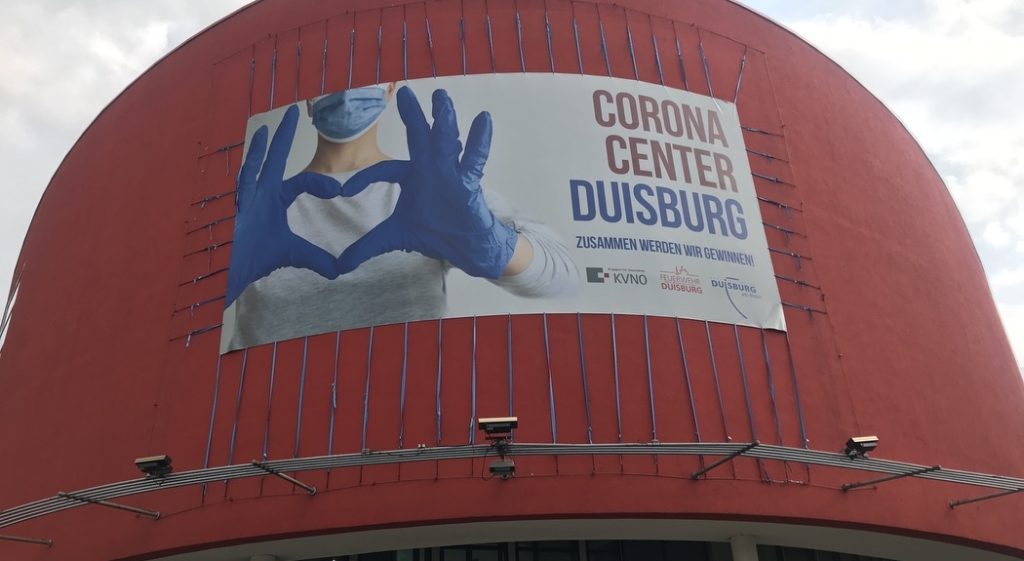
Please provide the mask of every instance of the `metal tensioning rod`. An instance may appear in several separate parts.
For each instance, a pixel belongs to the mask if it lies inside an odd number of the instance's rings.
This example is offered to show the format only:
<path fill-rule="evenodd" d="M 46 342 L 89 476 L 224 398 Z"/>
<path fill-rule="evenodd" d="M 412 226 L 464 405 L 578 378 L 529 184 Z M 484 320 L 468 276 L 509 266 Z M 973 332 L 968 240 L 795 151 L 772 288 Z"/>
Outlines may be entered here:
<path fill-rule="evenodd" d="M 302 488 L 311 496 L 316 495 L 317 491 L 315 487 L 302 482 L 288 475 L 268 466 L 260 461 L 252 460 L 250 464 L 270 474 L 280 478 Z"/>
<path fill-rule="evenodd" d="M 58 497 L 79 501 L 124 511 L 130 512 L 151 518 L 155 520 L 160 519 L 160 512 L 140 508 L 102 500 L 87 497 L 70 493 L 62 492 L 58 492 Z"/>
<path fill-rule="evenodd" d="M 756 440 L 751 443 L 736 451 L 703 468 L 693 472 L 690 477 L 693 479 L 698 479 L 703 475 L 717 467 L 742 455 L 760 445 L 759 441 Z"/>
<path fill-rule="evenodd" d="M 41 545 L 44 545 L 48 547 L 52 546 L 53 542 L 51 539 L 43 539 L 6 535 L 0 534 L 0 541 L 8 541 Z"/>
<path fill-rule="evenodd" d="M 964 505 L 987 500 L 1001 497 L 1022 492 L 1024 492 L 1024 488 L 1019 488 L 973 498 L 950 501 L 948 506 L 952 509 L 955 509 L 956 507 Z"/>
<path fill-rule="evenodd" d="M 898 479 L 914 476 L 942 469 L 940 465 L 931 466 L 911 471 L 905 473 L 892 475 L 861 482 L 843 484 L 841 488 L 844 492 L 858 488 L 873 485 Z"/>

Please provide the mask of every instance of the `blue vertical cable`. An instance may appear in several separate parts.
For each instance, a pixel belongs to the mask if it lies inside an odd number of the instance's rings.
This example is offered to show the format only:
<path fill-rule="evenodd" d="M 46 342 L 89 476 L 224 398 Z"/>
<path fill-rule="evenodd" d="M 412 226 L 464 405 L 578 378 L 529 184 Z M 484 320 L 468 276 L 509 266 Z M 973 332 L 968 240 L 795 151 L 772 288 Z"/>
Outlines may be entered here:
<path fill-rule="evenodd" d="M 488 43 L 490 60 L 492 67 L 492 72 L 496 72 L 496 62 L 495 58 L 492 31 L 491 19 L 488 13 L 485 18 Z"/>
<path fill-rule="evenodd" d="M 728 428 L 724 404 L 718 372 L 713 342 L 710 331 L 710 325 L 708 321 L 704 321 L 708 346 L 712 369 L 713 377 L 715 384 L 717 397 L 720 409 L 722 424 L 728 441 L 732 440 L 730 432 Z"/>
<path fill-rule="evenodd" d="M 408 81 L 408 54 L 407 31 L 407 22 L 405 19 L 405 6 L 403 6 L 403 16 L 402 39 L 403 63 L 403 78 Z"/>
<path fill-rule="evenodd" d="M 593 437 L 592 418 L 589 394 L 589 386 L 585 361 L 584 342 L 584 338 L 581 317 L 581 313 L 576 313 L 578 335 L 579 353 L 579 357 L 581 372 L 581 377 L 584 399 L 585 411 L 587 422 L 587 438 L 589 444 L 593 444 Z"/>
<path fill-rule="evenodd" d="M 250 68 L 248 90 L 248 115 L 252 117 L 253 111 L 254 80 L 256 63 L 255 54 L 255 47 L 251 50 Z"/>
<path fill-rule="evenodd" d="M 737 103 L 747 60 L 748 47 L 745 44 L 743 54 L 741 59 L 740 66 L 735 89 L 733 103 Z"/>
<path fill-rule="evenodd" d="M 242 399 L 247 363 L 247 358 L 248 348 L 243 351 L 238 388 L 236 396 L 235 411 L 228 451 L 227 465 L 232 465 L 234 455 L 240 408 Z"/>
<path fill-rule="evenodd" d="M 555 72 L 555 68 L 552 44 L 552 31 L 548 14 L 546 0 L 545 3 L 545 14 L 544 12 L 547 45 L 549 60 L 549 66 L 551 73 Z"/>
<path fill-rule="evenodd" d="M 464 77 L 467 73 L 467 60 L 466 37 L 466 31 L 464 14 L 465 12 L 465 0 L 461 0 L 460 3 L 460 22 L 459 22 L 461 54 L 462 70 Z"/>
<path fill-rule="evenodd" d="M 606 64 L 607 75 L 612 77 L 612 72 L 605 34 L 603 23 L 600 17 L 600 11 L 598 7 L 598 18 L 600 37 L 600 44 L 603 58 Z"/>
<path fill-rule="evenodd" d="M 654 57 L 659 77 L 660 85 L 665 85 L 664 77 L 658 44 L 653 24 L 653 20 L 649 14 L 648 16 L 649 20 L 649 24 L 651 28 L 651 37 Z"/>
<path fill-rule="evenodd" d="M 214 389 L 212 395 L 211 412 L 208 433 L 208 439 L 205 451 L 203 467 L 208 468 L 209 466 L 213 435 L 219 392 L 219 387 L 221 375 L 222 359 L 223 355 L 218 355 L 214 383 Z M 205 494 L 205 485 L 204 492 Z"/>
<path fill-rule="evenodd" d="M 307 368 L 308 360 L 308 337 L 303 337 L 303 353 L 302 362 L 299 385 L 299 392 L 297 406 L 297 411 L 295 435 L 295 441 L 293 453 L 293 457 L 299 457 L 299 452 L 301 440 L 302 413 L 304 401 L 304 391 Z"/>
<path fill-rule="evenodd" d="M 209 467 L 215 418 L 218 400 L 222 361 L 222 355 L 218 355 L 214 384 L 214 390 L 212 396 L 211 410 L 207 444 L 205 450 L 203 467 L 204 469 Z M 204 502 L 207 493 L 208 485 L 204 483 L 202 487 L 202 498 Z M 0 335 L 4 332 L 0 327 Z M 18 290 L 16 285 L 15 290 Z M 11 305 L 9 300 L 8 305 Z"/>
<path fill-rule="evenodd" d="M 622 442 L 622 424 L 619 377 L 619 365 L 617 349 L 617 341 L 615 319 L 615 314 L 610 314 L 611 324 L 612 352 L 613 356 L 613 371 L 615 391 L 616 414 L 617 428 L 617 438 L 618 442 Z"/>
<path fill-rule="evenodd" d="M 518 1 L 515 4 L 515 19 L 517 35 L 517 39 L 521 68 L 521 72 L 526 72 L 524 48 L 522 36 L 522 28 L 520 15 L 518 9 Z"/>
<path fill-rule="evenodd" d="M 739 367 L 740 367 L 741 381 L 744 393 L 745 404 L 747 411 L 749 425 L 752 440 L 758 440 L 754 419 L 750 394 L 749 386 L 746 373 L 744 355 L 740 341 L 738 326 L 733 323 L 734 340 L 736 348 Z"/>
<path fill-rule="evenodd" d="M 776 391 L 773 372 L 766 338 L 765 329 L 760 329 L 763 356 L 766 367 L 766 376 L 769 389 L 769 395 L 772 408 L 773 417 L 778 439 L 778 445 L 784 445 L 780 418 L 778 412 L 776 398 Z"/>
<path fill-rule="evenodd" d="M 780 446 L 784 445 L 784 440 L 781 426 L 781 422 L 777 406 L 773 371 L 769 354 L 765 329 L 760 329 L 763 356 L 766 366 L 766 376 L 769 389 L 769 394 L 774 422 L 778 439 L 777 441 Z M 788 461 L 782 461 L 787 475 L 788 481 L 790 470 Z"/>
<path fill-rule="evenodd" d="M 403 448 L 404 438 L 404 413 L 406 396 L 408 353 L 408 322 L 405 322 L 403 329 L 403 343 L 402 366 L 400 392 L 399 430 L 398 443 L 398 449 Z"/>
<path fill-rule="evenodd" d="M 549 408 L 551 427 L 552 443 L 557 443 L 557 419 L 556 415 L 552 374 L 548 326 L 547 313 L 542 314 L 544 342 L 545 346 L 545 359 L 548 379 L 549 401 Z"/>
<path fill-rule="evenodd" d="M 301 28 L 299 31 L 299 41 L 296 48 L 296 57 L 295 61 L 296 65 L 296 81 L 295 85 L 294 98 L 293 102 L 297 102 L 299 101 L 301 77 L 301 56 L 302 52 L 301 33 Z"/>
<path fill-rule="evenodd" d="M 615 391 L 616 412 L 617 432 L 617 442 L 622 443 L 622 422 L 619 377 L 619 365 L 617 349 L 617 341 L 615 319 L 615 314 L 610 314 L 611 324 L 612 352 L 613 358 L 613 371 Z M 624 457 L 620 454 L 619 456 L 620 472 L 624 472 Z"/>
<path fill-rule="evenodd" d="M 435 391 L 435 421 L 436 437 L 435 441 L 437 446 L 441 446 L 442 434 L 442 421 L 441 398 L 442 368 L 442 345 L 443 323 L 443 319 L 438 319 L 437 357 L 437 371 Z"/>
<path fill-rule="evenodd" d="M 745 365 L 745 361 L 740 339 L 738 326 L 733 324 L 734 337 L 739 365 L 744 394 L 744 398 L 747 411 L 749 426 L 751 434 L 751 441 L 759 441 L 758 437 L 747 375 Z M 763 480 L 767 482 L 771 480 L 768 474 L 764 463 L 762 459 L 758 457 L 757 462 Z"/>
<path fill-rule="evenodd" d="M 674 320 L 676 331 L 678 344 L 682 361 L 683 371 L 690 407 L 692 419 L 694 426 L 696 442 L 702 442 L 699 426 L 698 415 L 696 409 L 696 403 L 693 391 L 684 342 L 678 318 Z M 698 457 L 702 469 L 704 465 L 703 454 Z"/>
<path fill-rule="evenodd" d="M 583 64 L 581 51 L 580 47 L 580 43 L 578 26 L 575 14 L 573 14 L 573 33 L 578 65 L 579 72 L 583 75 Z"/>
<path fill-rule="evenodd" d="M 432 35 L 429 22 L 429 18 L 425 16 L 425 26 L 427 38 L 428 48 L 430 56 L 432 72 L 432 76 L 436 78 L 437 74 L 436 64 L 433 47 Z"/>
<path fill-rule="evenodd" d="M 465 10 L 465 0 L 460 0 L 460 7 L 459 11 L 460 17 L 460 39 L 462 63 L 462 71 L 463 75 L 467 75 L 467 52 L 466 41 Z"/>
<path fill-rule="evenodd" d="M 276 76 L 277 58 L 278 54 L 277 50 L 276 39 L 275 40 L 275 46 L 272 55 L 271 65 L 270 96 L 268 107 L 268 110 L 274 108 L 274 100 L 276 89 Z"/>
<path fill-rule="evenodd" d="M 710 97 L 715 97 L 711 81 L 710 74 L 709 64 L 699 27 L 698 30 L 698 40 L 699 52 L 709 93 Z"/>
<path fill-rule="evenodd" d="M 351 89 L 352 85 L 354 61 L 356 32 L 354 19 L 353 21 L 353 27 L 350 33 L 350 54 L 348 72 L 348 83 L 347 88 Z"/>
<path fill-rule="evenodd" d="M 362 452 L 368 450 L 367 439 L 367 435 L 369 408 L 369 402 L 372 362 L 372 356 L 374 332 L 374 326 L 370 326 L 367 353 L 366 376 L 364 388 L 364 408 L 362 424 L 361 448 Z"/>
<path fill-rule="evenodd" d="M 514 396 L 513 373 L 513 340 L 512 315 L 508 313 L 507 320 L 507 366 L 508 388 L 508 416 L 514 416 Z"/>
<path fill-rule="evenodd" d="M 635 80 L 639 80 L 638 66 L 636 61 L 634 45 L 633 38 L 629 24 L 628 19 L 628 14 L 626 14 L 626 21 L 627 41 L 629 49 Z"/>
<path fill-rule="evenodd" d="M 475 444 L 475 421 L 477 413 L 477 322 L 477 316 L 472 317 L 472 338 L 471 361 L 471 377 L 470 400 L 471 406 L 469 424 L 468 442 L 471 445 Z"/>
<path fill-rule="evenodd" d="M 321 95 L 325 92 L 328 52 L 328 39 L 327 24 L 325 19 L 325 37 L 323 42 L 322 59 L 322 64 L 320 86 L 319 92 Z"/>
<path fill-rule="evenodd" d="M 674 40 L 677 58 L 681 75 L 685 89 L 689 90 L 687 75 L 685 67 L 684 59 L 674 23 L 673 24 L 673 28 Z"/>
<path fill-rule="evenodd" d="M 271 417 L 273 392 L 275 384 L 276 368 L 277 342 L 275 342 L 272 348 L 271 369 L 270 371 L 268 397 L 265 422 L 265 430 L 262 448 L 262 459 L 267 460 L 269 456 L 269 430 Z"/>
<path fill-rule="evenodd" d="M 337 393 L 341 346 L 340 331 L 336 331 L 336 335 L 333 378 L 331 386 L 330 414 L 329 418 L 328 437 L 328 455 L 333 455 L 333 447 L 335 423 L 337 404 Z"/>
<path fill-rule="evenodd" d="M 467 74 L 467 62 L 466 43 L 465 22 L 464 18 L 461 18 L 459 23 L 460 31 L 461 58 L 462 68 L 462 74 L 465 75 Z"/>
<path fill-rule="evenodd" d="M 652 432 L 651 434 L 653 442 L 658 442 L 657 429 L 657 422 L 654 395 L 651 356 L 649 338 L 648 317 L 645 313 L 643 317 L 643 327 L 644 343 L 646 362 L 646 370 L 649 393 L 650 416 L 652 425 Z"/>
<path fill-rule="evenodd" d="M 382 48 L 382 36 L 383 30 L 382 25 L 383 9 L 380 13 L 380 18 L 378 26 L 377 41 L 377 50 L 376 73 L 375 83 L 379 84 L 381 80 Z"/>
<path fill-rule="evenodd" d="M 797 367 L 794 363 L 793 358 L 793 352 L 790 348 L 790 334 L 785 333 L 785 345 L 786 353 L 790 359 L 790 373 L 793 377 L 793 388 L 797 403 L 797 414 L 800 421 L 800 437 L 803 443 L 805 449 L 809 447 L 810 442 L 807 438 L 807 434 L 804 430 L 804 410 L 800 402 L 800 389 L 797 385 Z M 763 329 L 761 331 L 761 343 L 764 348 L 765 358 L 765 363 L 768 364 L 768 373 L 771 377 L 771 363 L 768 357 L 768 343 Z M 778 438 L 780 445 L 783 441 L 781 424 L 778 417 L 778 413 L 774 411 L 775 415 L 775 426 L 778 433 Z M 811 479 L 811 464 L 804 464 L 804 467 L 807 471 L 807 482 L 809 483 Z M 775 389 L 769 380 L 770 387 L 772 394 L 772 406 L 774 409 L 775 403 Z M 790 464 L 784 463 L 786 479 L 790 478 Z"/>
<path fill-rule="evenodd" d="M 797 377 L 797 372 L 788 332 L 785 332 L 788 359 L 789 359 L 791 377 L 794 389 L 794 394 L 797 411 L 802 444 L 805 449 L 809 449 L 809 440 L 805 429 L 805 425 Z"/>

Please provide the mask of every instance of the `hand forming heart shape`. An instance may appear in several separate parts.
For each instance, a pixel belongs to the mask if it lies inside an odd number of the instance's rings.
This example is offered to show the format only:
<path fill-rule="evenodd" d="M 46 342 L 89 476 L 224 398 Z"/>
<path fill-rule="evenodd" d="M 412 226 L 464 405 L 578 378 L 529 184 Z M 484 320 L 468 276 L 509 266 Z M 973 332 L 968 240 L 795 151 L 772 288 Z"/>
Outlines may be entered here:
<path fill-rule="evenodd" d="M 292 105 L 286 112 L 263 159 L 268 133 L 266 126 L 256 130 L 239 176 L 235 233 L 225 305 L 230 305 L 248 285 L 282 267 L 307 268 L 330 280 L 351 271 L 370 258 L 397 250 L 418 252 L 429 257 L 445 260 L 475 277 L 499 278 L 515 251 L 519 233 L 495 217 L 484 200 L 480 184 L 491 143 L 492 125 L 490 114 L 483 111 L 473 120 L 464 152 L 451 99 L 443 89 L 433 93 L 433 126 L 429 125 L 413 92 L 406 86 L 398 91 L 398 110 L 406 127 L 410 161 L 384 160 L 356 174 L 342 185 L 331 177 L 306 171 L 284 181 L 283 175 L 297 124 L 298 108 Z M 338 257 L 292 232 L 287 223 L 287 209 L 302 192 L 324 199 L 353 196 L 377 182 L 397 183 L 402 189 L 393 213 L 342 252 Z"/>

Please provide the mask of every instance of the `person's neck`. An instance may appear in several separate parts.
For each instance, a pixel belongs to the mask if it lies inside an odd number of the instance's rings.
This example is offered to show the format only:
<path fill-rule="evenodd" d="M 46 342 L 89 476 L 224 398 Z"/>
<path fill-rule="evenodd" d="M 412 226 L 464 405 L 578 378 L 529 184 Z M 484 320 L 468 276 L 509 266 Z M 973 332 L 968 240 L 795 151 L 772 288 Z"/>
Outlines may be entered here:
<path fill-rule="evenodd" d="M 347 143 L 335 143 L 318 136 L 317 146 L 313 157 L 305 171 L 321 173 L 340 173 L 362 169 L 388 158 L 380 149 L 377 144 L 375 125 L 373 130 L 369 131 L 357 139 Z"/>

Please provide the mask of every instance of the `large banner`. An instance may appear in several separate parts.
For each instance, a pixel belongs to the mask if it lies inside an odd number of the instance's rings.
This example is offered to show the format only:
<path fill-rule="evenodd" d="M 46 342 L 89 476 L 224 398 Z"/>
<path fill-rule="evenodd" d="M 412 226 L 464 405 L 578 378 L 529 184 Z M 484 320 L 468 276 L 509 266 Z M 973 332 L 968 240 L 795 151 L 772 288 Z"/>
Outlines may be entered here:
<path fill-rule="evenodd" d="M 552 74 L 496 74 L 424 79 L 345 90 L 253 116 L 247 126 L 246 153 L 238 181 L 237 211 L 221 347 L 222 352 L 285 339 L 357 327 L 450 317 L 550 312 L 623 313 L 683 317 L 775 329 L 786 328 L 735 105 L 654 84 L 604 77 Z"/>

